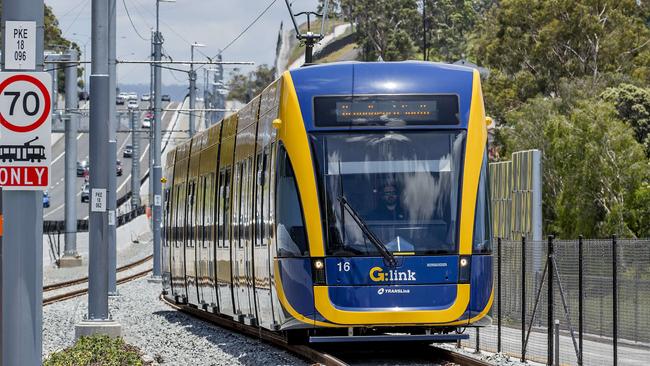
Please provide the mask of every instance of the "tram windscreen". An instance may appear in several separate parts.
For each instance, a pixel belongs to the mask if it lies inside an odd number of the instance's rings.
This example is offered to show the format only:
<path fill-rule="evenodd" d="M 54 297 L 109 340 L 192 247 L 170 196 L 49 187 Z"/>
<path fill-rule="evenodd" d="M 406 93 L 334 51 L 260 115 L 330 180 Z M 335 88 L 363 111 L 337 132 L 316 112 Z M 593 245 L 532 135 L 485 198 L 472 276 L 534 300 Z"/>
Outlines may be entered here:
<path fill-rule="evenodd" d="M 382 126 L 392 126 L 455 125 L 459 124 L 459 104 L 457 95 L 384 95 L 362 96 L 339 96 L 315 97 L 314 102 L 314 120 L 317 127 Z"/>
<path fill-rule="evenodd" d="M 327 226 L 327 255 L 379 255 L 376 246 L 372 244 L 356 221 L 344 207 L 340 198 L 343 197 L 373 234 L 392 252 L 411 252 L 417 254 L 437 254 L 456 253 L 458 249 L 457 237 L 459 217 L 461 166 L 465 137 L 465 132 L 403 131 L 381 131 L 366 133 L 321 133 L 313 135 L 313 148 L 318 162 L 320 199 L 324 220 Z"/>

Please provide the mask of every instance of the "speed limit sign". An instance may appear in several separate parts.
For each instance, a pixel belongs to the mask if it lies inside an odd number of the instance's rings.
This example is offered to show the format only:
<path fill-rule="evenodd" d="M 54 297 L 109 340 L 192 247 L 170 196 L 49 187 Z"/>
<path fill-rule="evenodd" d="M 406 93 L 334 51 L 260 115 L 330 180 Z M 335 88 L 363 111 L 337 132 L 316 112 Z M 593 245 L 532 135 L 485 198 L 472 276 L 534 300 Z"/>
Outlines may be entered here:
<path fill-rule="evenodd" d="M 13 73 L 3 71 L 0 75 L 0 186 L 8 190 L 45 190 L 49 185 L 49 169 L 51 157 L 51 77 L 49 73 L 43 72 Z"/>

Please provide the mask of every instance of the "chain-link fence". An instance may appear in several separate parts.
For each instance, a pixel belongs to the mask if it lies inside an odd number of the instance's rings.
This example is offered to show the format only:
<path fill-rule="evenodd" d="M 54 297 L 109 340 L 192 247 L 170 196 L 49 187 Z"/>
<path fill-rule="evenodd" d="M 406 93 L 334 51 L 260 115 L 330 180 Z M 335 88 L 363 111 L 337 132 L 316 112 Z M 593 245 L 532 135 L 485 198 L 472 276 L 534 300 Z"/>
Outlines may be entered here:
<path fill-rule="evenodd" d="M 557 240 L 550 237 L 545 241 L 509 241 L 495 240 L 494 301 L 491 313 L 494 325 L 469 331 L 470 339 L 462 343 L 467 347 L 492 352 L 501 352 L 522 360 L 534 361 L 550 365 L 641 365 L 650 364 L 650 248 L 650 239 Z"/>

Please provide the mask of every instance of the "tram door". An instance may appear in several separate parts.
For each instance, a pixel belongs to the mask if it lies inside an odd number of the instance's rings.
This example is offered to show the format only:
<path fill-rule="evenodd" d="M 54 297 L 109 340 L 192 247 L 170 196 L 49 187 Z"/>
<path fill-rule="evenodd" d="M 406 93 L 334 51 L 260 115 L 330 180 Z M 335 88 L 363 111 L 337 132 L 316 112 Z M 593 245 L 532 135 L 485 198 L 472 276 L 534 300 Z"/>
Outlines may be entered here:
<path fill-rule="evenodd" d="M 257 317 L 254 298 L 253 271 L 253 203 L 254 188 L 253 184 L 255 180 L 254 157 L 257 113 L 259 105 L 259 97 L 238 113 L 239 117 L 235 158 L 234 196 L 233 219 L 234 240 L 233 253 L 233 274 L 235 278 L 234 285 L 235 302 L 238 314 L 241 315 L 240 320 L 250 324 L 255 322 Z"/>

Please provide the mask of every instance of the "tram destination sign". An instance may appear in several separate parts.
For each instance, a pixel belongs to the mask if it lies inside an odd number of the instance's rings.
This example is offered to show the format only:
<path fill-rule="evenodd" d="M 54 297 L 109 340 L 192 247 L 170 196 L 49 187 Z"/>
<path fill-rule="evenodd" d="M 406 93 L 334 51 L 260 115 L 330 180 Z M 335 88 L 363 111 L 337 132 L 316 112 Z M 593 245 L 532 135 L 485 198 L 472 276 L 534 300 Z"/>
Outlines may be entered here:
<path fill-rule="evenodd" d="M 0 186 L 7 190 L 45 190 L 49 186 L 51 153 L 51 88 L 52 82 L 50 74 L 45 72 L 0 72 Z"/>

